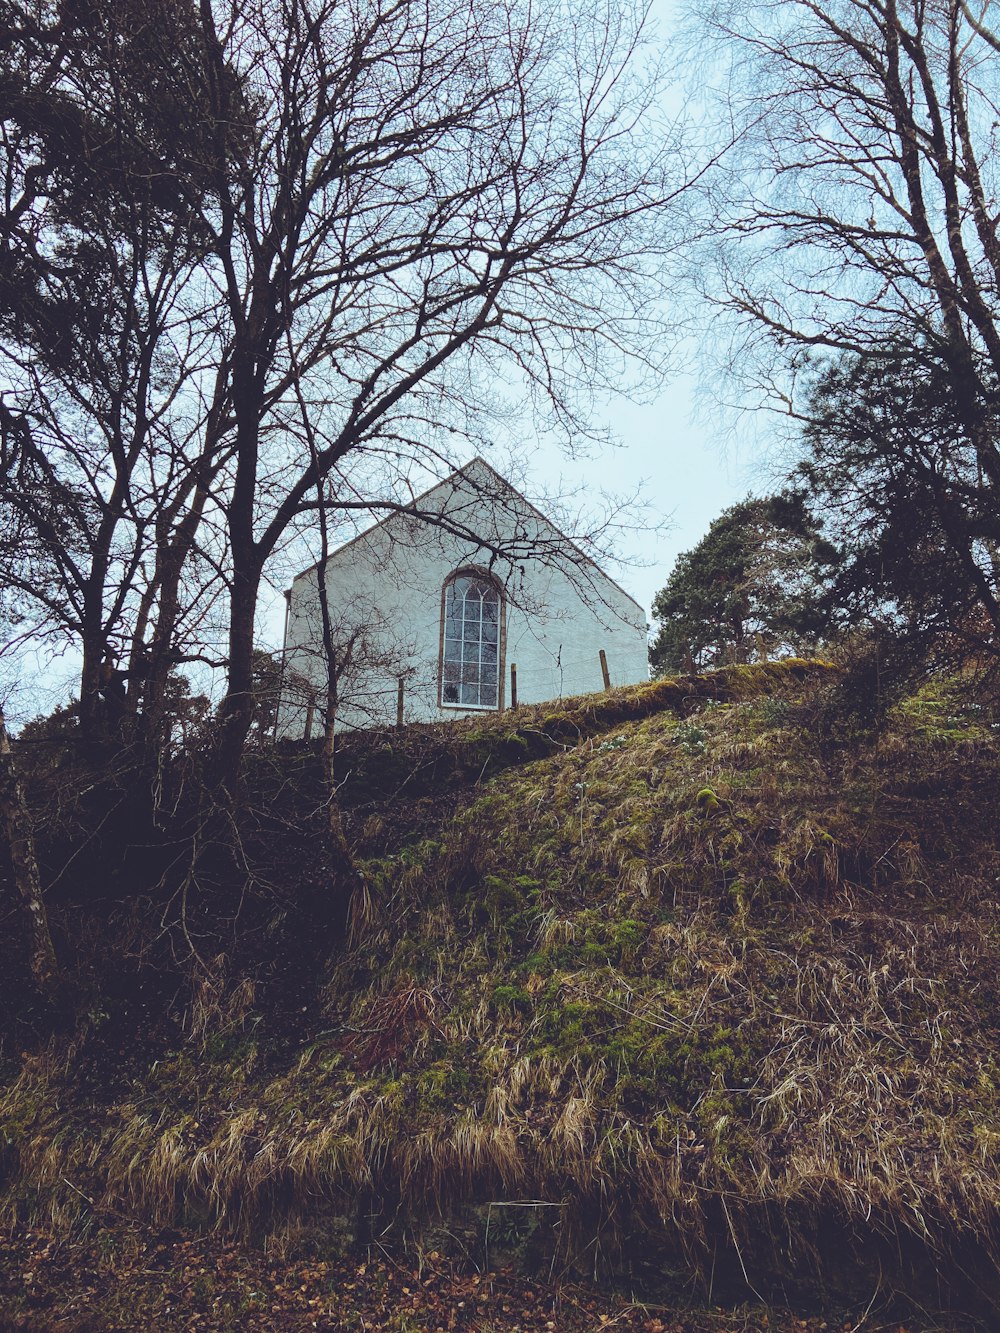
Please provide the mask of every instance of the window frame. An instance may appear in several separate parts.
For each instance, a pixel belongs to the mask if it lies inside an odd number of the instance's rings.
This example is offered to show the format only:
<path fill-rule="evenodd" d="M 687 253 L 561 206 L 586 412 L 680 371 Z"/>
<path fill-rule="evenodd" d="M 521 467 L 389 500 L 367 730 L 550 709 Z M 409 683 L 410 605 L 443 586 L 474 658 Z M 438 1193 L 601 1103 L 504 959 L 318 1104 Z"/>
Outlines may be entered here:
<path fill-rule="evenodd" d="M 439 652 L 438 673 L 438 705 L 440 709 L 460 711 L 499 712 L 505 710 L 506 602 L 503 585 L 489 570 L 473 565 L 466 565 L 453 570 L 442 583 L 440 602 Z M 476 704 L 445 701 L 444 694 L 446 614 L 448 589 L 461 578 L 471 578 L 487 584 L 497 593 L 499 601 L 498 616 L 497 704 Z"/>

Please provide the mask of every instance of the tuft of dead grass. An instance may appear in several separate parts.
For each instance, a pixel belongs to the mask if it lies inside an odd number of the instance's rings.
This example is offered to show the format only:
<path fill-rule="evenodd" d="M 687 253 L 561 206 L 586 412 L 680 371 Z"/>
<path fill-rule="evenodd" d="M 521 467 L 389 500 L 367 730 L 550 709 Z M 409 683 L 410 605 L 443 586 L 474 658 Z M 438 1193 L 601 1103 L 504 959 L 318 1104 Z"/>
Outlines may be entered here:
<path fill-rule="evenodd" d="M 708 1287 L 724 1252 L 758 1278 L 812 1267 L 839 1281 L 824 1229 L 856 1262 L 903 1266 L 903 1254 L 997 1261 L 996 1226 L 1000 1197 L 1000 1067 L 990 1037 L 1000 1013 L 999 865 L 992 805 L 1000 754 L 979 721 L 931 735 L 904 710 L 878 738 L 832 748 L 810 723 L 816 704 L 809 670 L 782 666 L 781 708 L 774 706 L 775 673 L 735 674 L 701 695 L 667 681 L 567 710 L 553 737 L 574 713 L 574 738 L 475 785 L 470 802 L 405 847 L 392 846 L 365 867 L 372 897 L 363 923 L 326 981 L 323 1003 L 301 1045 L 253 1055 L 253 990 L 205 982 L 179 1047 L 136 1069 L 130 1098 L 105 1105 L 79 1079 L 82 1046 L 58 1042 L 27 1061 L 0 1094 L 0 1130 L 7 1145 L 5 1209 L 23 1216 L 122 1210 L 161 1222 L 184 1217 L 253 1230 L 291 1226 L 322 1204 L 400 1225 L 486 1201 L 529 1198 L 552 1205 L 551 1246 L 564 1256 L 615 1256 L 627 1243 L 665 1254 Z"/>

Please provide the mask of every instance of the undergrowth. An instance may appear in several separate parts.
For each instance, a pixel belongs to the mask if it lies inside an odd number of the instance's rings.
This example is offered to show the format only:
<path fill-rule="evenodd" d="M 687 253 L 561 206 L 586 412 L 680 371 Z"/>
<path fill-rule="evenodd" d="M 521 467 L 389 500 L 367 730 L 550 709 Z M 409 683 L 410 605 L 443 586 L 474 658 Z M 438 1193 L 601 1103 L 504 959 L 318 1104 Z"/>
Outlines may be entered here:
<path fill-rule="evenodd" d="M 117 1215 L 273 1232 L 321 1215 L 349 1217 L 358 1237 L 409 1230 L 507 1202 L 533 1201 L 545 1215 L 531 1242 L 552 1261 L 737 1289 L 858 1293 L 875 1282 L 991 1310 L 1000 1198 L 1000 1058 L 990 1037 L 1000 1015 L 1000 864 L 995 839 L 996 737 L 989 715 L 942 682 L 901 703 L 876 732 L 830 728 L 827 670 L 798 662 L 663 683 L 445 729 L 421 728 L 343 746 L 344 802 L 368 889 L 353 913 L 349 941 L 317 974 L 318 992 L 290 1036 L 266 1027 L 252 980 L 214 972 L 149 1047 L 123 1046 L 117 1078 L 92 1084 L 80 1075 L 93 1049 L 113 1060 L 98 1011 L 19 1061 L 0 1097 L 4 1213 L 68 1226 Z"/>

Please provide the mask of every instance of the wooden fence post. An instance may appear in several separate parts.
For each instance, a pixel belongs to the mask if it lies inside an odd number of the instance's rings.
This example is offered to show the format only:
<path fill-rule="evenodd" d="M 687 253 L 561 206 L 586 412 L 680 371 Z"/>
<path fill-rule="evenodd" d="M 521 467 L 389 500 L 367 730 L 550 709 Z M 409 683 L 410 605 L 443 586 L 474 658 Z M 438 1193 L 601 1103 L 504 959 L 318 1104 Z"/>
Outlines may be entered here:
<path fill-rule="evenodd" d="M 401 675 L 398 679 L 396 714 L 396 725 L 397 729 L 402 729 L 404 722 L 404 680 Z"/>
<path fill-rule="evenodd" d="M 510 668 L 510 709 L 516 709 L 518 705 L 517 690 L 517 664 L 512 662 Z"/>
<path fill-rule="evenodd" d="M 611 683 L 607 659 L 605 650 L 602 648 L 599 653 L 601 667 L 604 685 L 606 691 L 611 689 Z"/>

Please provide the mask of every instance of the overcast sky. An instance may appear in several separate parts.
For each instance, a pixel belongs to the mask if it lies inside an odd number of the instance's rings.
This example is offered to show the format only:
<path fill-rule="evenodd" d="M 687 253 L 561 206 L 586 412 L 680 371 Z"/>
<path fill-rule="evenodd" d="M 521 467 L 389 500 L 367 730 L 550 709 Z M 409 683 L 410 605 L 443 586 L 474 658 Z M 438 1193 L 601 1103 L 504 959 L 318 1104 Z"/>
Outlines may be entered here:
<path fill-rule="evenodd" d="M 694 546 L 721 511 L 753 491 L 770 490 L 768 457 L 778 423 L 769 411 L 745 412 L 738 416 L 720 409 L 704 370 L 708 348 L 694 336 L 677 348 L 671 365 L 653 401 L 637 405 L 624 397 L 608 405 L 604 419 L 621 443 L 615 451 L 581 464 L 569 464 L 556 448 L 537 454 L 531 471 L 540 493 L 557 491 L 559 479 L 575 480 L 596 497 L 602 490 L 627 493 L 640 489 L 652 512 L 668 521 L 659 539 L 641 531 L 623 535 L 618 546 L 627 563 L 620 569 L 608 569 L 649 612 L 653 597 L 664 584 L 678 555 Z M 650 19 L 656 33 L 668 48 L 691 0 L 651 0 Z M 699 99 L 684 82 L 685 61 L 681 59 L 679 76 L 666 89 L 668 115 L 708 117 Z M 680 307 L 665 312 L 668 322 L 693 319 L 710 338 L 713 325 L 704 312 Z"/>
<path fill-rule="evenodd" d="M 660 535 L 634 528 L 621 530 L 614 544 L 625 562 L 606 569 L 648 612 L 655 593 L 663 586 L 678 555 L 694 546 L 721 511 L 753 490 L 768 489 L 762 460 L 770 427 L 765 413 L 747 414 L 738 421 L 710 411 L 711 396 L 700 373 L 705 348 L 692 339 L 676 351 L 672 367 L 640 406 L 624 395 L 607 403 L 602 412 L 604 422 L 619 440 L 617 448 L 570 461 L 555 444 L 530 447 L 528 455 L 518 438 L 500 439 L 490 461 L 545 509 L 544 496 L 574 494 L 581 507 L 598 508 L 603 493 L 625 495 L 640 492 L 652 517 L 662 524 Z M 69 651 L 64 658 L 39 657 L 37 671 L 19 672 L 22 686 L 11 700 L 12 713 L 27 717 L 55 706 L 77 685 L 77 652 Z M 264 647 L 280 648 L 283 635 L 285 573 L 276 573 L 277 587 L 262 587 L 258 637 Z M 653 19 L 666 41 L 675 27 L 682 7 L 680 0 L 654 0 Z M 678 82 L 668 91 L 669 112 L 677 111 L 686 94 Z M 680 320 L 691 311 L 665 311 L 668 320 Z M 510 469 L 504 467 L 507 453 L 516 460 Z"/>
<path fill-rule="evenodd" d="M 560 480 L 580 484 L 596 499 L 602 491 L 629 494 L 639 491 L 652 516 L 665 520 L 660 534 L 641 530 L 621 533 L 616 543 L 625 563 L 608 570 L 649 613 L 653 596 L 663 586 L 677 556 L 693 547 L 721 511 L 761 485 L 763 477 L 751 433 L 754 427 L 766 428 L 766 423 L 746 416 L 741 424 L 707 417 L 698 381 L 695 350 L 680 360 L 653 403 L 637 405 L 624 398 L 607 408 L 607 421 L 621 441 L 616 450 L 582 462 L 570 462 L 555 448 L 537 455 L 531 472 L 540 492 L 557 492 Z"/>
<path fill-rule="evenodd" d="M 766 464 L 768 439 L 775 423 L 768 412 L 750 412 L 738 417 L 711 408 L 712 393 L 702 373 L 704 346 L 693 337 L 676 350 L 670 370 L 640 405 L 625 395 L 607 403 L 597 422 L 608 427 L 620 443 L 614 450 L 595 452 L 592 457 L 569 459 L 555 442 L 525 449 L 513 426 L 510 438 L 500 437 L 488 460 L 558 522 L 560 509 L 546 505 L 546 496 L 569 497 L 568 509 L 599 509 L 603 494 L 631 495 L 638 492 L 662 527 L 659 536 L 636 528 L 620 531 L 614 545 L 623 563 L 605 563 L 608 572 L 649 612 L 654 595 L 664 584 L 678 555 L 694 546 L 721 511 L 753 491 L 769 490 Z M 284 600 L 277 589 L 262 594 L 260 637 L 271 647 L 281 646 Z M 658 38 L 669 44 L 687 0 L 651 0 L 651 23 Z M 668 117 L 700 113 L 680 78 L 665 89 Z M 663 311 L 668 324 L 687 320 L 695 311 L 678 307 Z"/>

